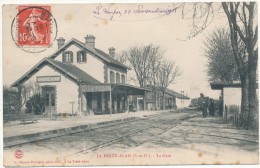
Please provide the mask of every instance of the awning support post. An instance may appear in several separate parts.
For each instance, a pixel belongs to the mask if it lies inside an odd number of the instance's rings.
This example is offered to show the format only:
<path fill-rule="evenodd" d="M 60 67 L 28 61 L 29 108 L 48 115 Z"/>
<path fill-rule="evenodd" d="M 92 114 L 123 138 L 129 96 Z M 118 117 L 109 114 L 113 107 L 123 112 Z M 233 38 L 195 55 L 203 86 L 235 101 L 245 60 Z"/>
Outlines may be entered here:
<path fill-rule="evenodd" d="M 127 93 L 127 109 L 128 115 L 130 113 L 129 108 L 129 95 Z"/>
<path fill-rule="evenodd" d="M 109 103 L 110 101 L 109 107 L 110 105 L 110 117 L 112 114 L 112 88 L 110 92 L 109 91 L 110 95 L 110 100 Z"/>
<path fill-rule="evenodd" d="M 146 92 L 144 90 L 143 99 L 143 103 L 144 109 L 143 109 L 145 112 L 146 108 L 146 102 L 145 98 Z"/>

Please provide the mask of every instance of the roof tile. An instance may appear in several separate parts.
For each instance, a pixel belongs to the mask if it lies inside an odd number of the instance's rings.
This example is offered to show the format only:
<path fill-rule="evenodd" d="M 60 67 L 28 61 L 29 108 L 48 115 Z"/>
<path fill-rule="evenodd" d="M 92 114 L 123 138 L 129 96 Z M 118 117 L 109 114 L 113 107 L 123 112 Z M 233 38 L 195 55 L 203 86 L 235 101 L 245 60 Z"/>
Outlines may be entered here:
<path fill-rule="evenodd" d="M 62 70 L 66 73 L 70 74 L 79 80 L 86 83 L 93 84 L 99 84 L 102 82 L 100 82 L 85 72 L 83 71 L 79 68 L 74 65 L 67 63 L 65 63 L 51 59 L 47 59 L 48 61 L 49 62 L 53 64 Z"/>

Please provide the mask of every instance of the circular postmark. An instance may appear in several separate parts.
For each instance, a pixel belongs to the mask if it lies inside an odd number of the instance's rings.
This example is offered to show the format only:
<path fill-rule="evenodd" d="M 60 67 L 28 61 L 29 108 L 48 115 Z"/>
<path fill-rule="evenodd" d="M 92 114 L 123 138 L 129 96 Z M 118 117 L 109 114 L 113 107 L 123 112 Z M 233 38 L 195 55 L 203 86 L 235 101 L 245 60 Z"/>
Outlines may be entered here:
<path fill-rule="evenodd" d="M 51 47 L 57 36 L 57 23 L 55 19 L 52 15 L 51 12 L 51 6 L 26 6 L 20 5 L 22 6 L 18 6 L 18 13 L 14 18 L 11 25 L 11 32 L 12 38 L 16 45 L 23 50 L 27 52 L 33 53 L 37 53 L 42 52 Z"/>
<path fill-rule="evenodd" d="M 22 151 L 18 149 L 18 150 L 15 151 L 14 155 L 16 159 L 21 159 L 22 158 L 24 154 L 23 155 L 23 151 Z"/>

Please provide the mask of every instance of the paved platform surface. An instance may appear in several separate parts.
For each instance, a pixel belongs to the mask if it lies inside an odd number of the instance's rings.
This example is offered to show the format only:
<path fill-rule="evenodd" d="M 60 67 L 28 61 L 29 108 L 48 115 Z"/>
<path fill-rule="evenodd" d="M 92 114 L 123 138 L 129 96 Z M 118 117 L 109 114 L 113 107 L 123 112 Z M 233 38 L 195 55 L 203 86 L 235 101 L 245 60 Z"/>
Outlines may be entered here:
<path fill-rule="evenodd" d="M 175 127 L 154 139 L 138 147 L 132 149 L 124 152 L 131 153 L 141 153 L 145 150 L 145 153 L 159 153 L 159 155 L 170 156 L 168 157 L 164 157 L 164 164 L 211 164 L 215 165 L 224 164 L 259 164 L 259 131 L 238 129 L 230 124 L 224 124 L 222 117 L 219 116 L 203 118 L 199 115 L 198 117 L 190 119 Z M 115 146 L 112 146 L 106 149 L 102 149 L 104 153 L 110 153 Z M 152 159 L 148 159 L 149 163 L 156 163 L 156 157 Z"/>
<path fill-rule="evenodd" d="M 165 111 L 140 111 L 138 112 L 123 113 L 108 115 L 102 115 L 84 116 L 80 116 L 72 117 L 74 116 L 64 117 L 59 117 L 56 119 L 40 119 L 38 122 L 30 124 L 23 124 L 22 125 L 20 121 L 11 122 L 4 124 L 4 138 L 13 136 L 22 135 L 53 130 L 57 129 L 66 128 L 72 127 L 80 125 L 92 124 L 101 122 L 106 121 L 112 121 L 114 120 L 127 118 L 134 117 L 142 117 L 145 115 L 155 115 L 159 113 L 160 112 L 167 112 Z"/>
<path fill-rule="evenodd" d="M 125 113 L 121 113 L 109 115 L 102 115 L 84 116 L 80 116 L 72 117 L 74 116 L 64 117 L 59 117 L 56 119 L 42 119 L 35 123 L 23 124 L 19 121 L 11 122 L 4 124 L 3 134 L 4 136 L 4 147 L 8 146 L 23 143 L 29 142 L 46 138 L 50 138 L 52 137 L 59 136 L 71 133 L 88 129 L 92 129 L 98 127 L 114 124 L 121 122 L 125 122 L 129 120 L 133 120 L 137 118 L 141 118 L 145 116 L 154 115 L 161 114 L 159 113 L 170 112 L 166 110 L 167 111 L 144 111 Z"/>

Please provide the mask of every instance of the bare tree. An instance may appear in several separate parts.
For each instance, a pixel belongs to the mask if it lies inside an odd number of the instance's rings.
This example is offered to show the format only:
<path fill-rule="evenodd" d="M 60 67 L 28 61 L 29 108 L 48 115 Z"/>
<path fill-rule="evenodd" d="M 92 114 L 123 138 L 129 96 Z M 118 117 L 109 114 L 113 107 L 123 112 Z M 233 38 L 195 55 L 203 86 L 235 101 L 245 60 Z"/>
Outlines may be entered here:
<path fill-rule="evenodd" d="M 247 121 L 246 127 L 248 128 L 254 125 L 259 125 L 254 123 L 255 119 L 258 121 L 258 101 L 256 95 L 256 73 L 258 58 L 258 47 L 257 43 L 258 39 L 258 23 L 254 28 L 254 18 L 256 7 L 256 2 L 223 2 L 222 5 L 228 19 L 229 26 L 230 30 L 230 35 L 233 52 L 236 62 L 238 66 L 242 88 L 242 110 L 247 113 Z M 241 39 L 245 45 L 247 52 L 247 61 L 244 61 L 239 52 L 239 40 Z M 249 107 L 249 110 L 246 108 Z"/>
<path fill-rule="evenodd" d="M 181 75 L 181 73 L 178 66 L 176 66 L 175 62 L 171 62 L 169 61 L 163 60 L 159 67 L 158 68 L 158 73 L 156 73 L 156 79 L 154 80 L 158 81 L 158 87 L 162 94 L 163 100 L 163 109 L 165 109 L 165 93 L 166 89 L 169 85 L 174 83 L 177 77 Z"/>
<path fill-rule="evenodd" d="M 154 95 L 155 109 L 157 109 L 159 102 L 158 103 L 158 98 L 160 98 L 160 90 L 158 90 L 159 81 L 157 77 L 159 76 L 159 70 L 161 66 L 162 62 L 163 56 L 162 54 L 158 55 L 157 57 L 153 57 L 153 59 L 151 59 L 152 64 L 151 65 L 150 73 L 149 74 L 148 83 Z M 160 109 L 160 106 L 159 107 Z"/>
<path fill-rule="evenodd" d="M 127 51 L 122 51 L 118 53 L 117 52 L 115 56 L 116 60 L 117 60 L 122 63 L 125 64 L 127 64 L 127 54 L 128 56 Z"/>
<path fill-rule="evenodd" d="M 239 80 L 239 71 L 238 73 L 237 65 L 233 56 L 233 53 L 231 45 L 230 36 L 229 32 L 225 29 L 224 28 L 220 28 L 213 31 L 213 32 L 209 34 L 204 42 L 204 55 L 206 56 L 208 60 L 207 72 L 210 81 L 216 81 L 232 83 L 236 80 Z M 244 51 L 244 46 L 241 46 L 240 52 L 242 55 L 245 50 Z"/>
<path fill-rule="evenodd" d="M 217 3 L 207 2 L 200 3 L 202 2 L 195 2 L 193 3 L 179 3 L 178 2 L 177 7 L 182 10 L 182 17 L 186 19 L 190 19 L 191 21 L 191 30 L 186 38 L 189 39 L 194 37 L 200 33 L 204 31 L 203 30 L 207 28 L 207 26 L 211 24 L 214 18 L 214 14 L 220 10 L 221 4 Z"/>
<path fill-rule="evenodd" d="M 164 52 L 160 47 L 152 44 L 148 44 L 150 45 L 141 46 L 137 46 L 131 47 L 127 50 L 123 52 L 129 63 L 131 68 L 135 71 L 136 76 L 139 83 L 140 87 L 144 87 L 145 85 L 149 84 L 149 79 L 151 75 L 150 75 L 152 71 L 152 67 L 154 62 L 162 57 L 162 56 Z"/>
<path fill-rule="evenodd" d="M 136 77 L 139 83 L 140 87 L 144 87 L 149 85 L 153 92 L 155 96 L 155 107 L 157 107 L 158 101 L 157 101 L 159 96 L 162 95 L 165 100 L 165 91 L 168 86 L 174 82 L 176 77 L 180 75 L 179 68 L 175 64 L 175 62 L 170 62 L 162 59 L 165 51 L 160 48 L 162 47 L 151 44 L 143 46 L 137 46 L 131 47 L 127 50 L 122 52 L 117 58 L 120 60 L 126 60 L 133 69 L 135 71 Z M 163 107 L 165 110 L 165 102 L 163 102 Z"/>

